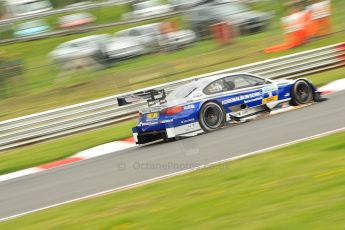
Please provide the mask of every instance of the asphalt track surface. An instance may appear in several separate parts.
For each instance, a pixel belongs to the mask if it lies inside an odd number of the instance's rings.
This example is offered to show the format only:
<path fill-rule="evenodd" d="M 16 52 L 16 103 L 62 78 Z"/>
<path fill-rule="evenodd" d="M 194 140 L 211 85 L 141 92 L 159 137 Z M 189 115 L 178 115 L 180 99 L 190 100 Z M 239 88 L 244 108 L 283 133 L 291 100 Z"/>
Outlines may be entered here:
<path fill-rule="evenodd" d="M 337 129 L 345 127 L 345 91 L 330 96 L 327 101 L 300 109 L 249 122 L 210 133 L 170 143 L 159 143 L 142 147 L 136 147 L 100 157 L 84 161 L 35 174 L 7 181 L 0 182 L 0 219 L 74 199 L 111 189 L 123 186 L 202 165 L 278 145 Z"/>

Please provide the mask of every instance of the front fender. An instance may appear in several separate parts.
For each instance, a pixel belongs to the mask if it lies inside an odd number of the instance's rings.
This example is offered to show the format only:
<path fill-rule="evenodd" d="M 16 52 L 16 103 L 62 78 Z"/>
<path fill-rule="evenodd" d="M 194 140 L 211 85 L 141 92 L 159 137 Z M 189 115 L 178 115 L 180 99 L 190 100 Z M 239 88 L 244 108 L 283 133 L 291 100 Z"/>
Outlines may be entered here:
<path fill-rule="evenodd" d="M 320 90 L 319 92 L 316 86 L 312 83 L 312 81 L 306 78 L 299 78 L 297 79 L 296 79 L 294 83 L 300 80 L 306 81 L 311 87 L 313 91 L 313 97 L 314 101 L 318 102 L 321 101 L 322 101 L 321 94 Z"/>

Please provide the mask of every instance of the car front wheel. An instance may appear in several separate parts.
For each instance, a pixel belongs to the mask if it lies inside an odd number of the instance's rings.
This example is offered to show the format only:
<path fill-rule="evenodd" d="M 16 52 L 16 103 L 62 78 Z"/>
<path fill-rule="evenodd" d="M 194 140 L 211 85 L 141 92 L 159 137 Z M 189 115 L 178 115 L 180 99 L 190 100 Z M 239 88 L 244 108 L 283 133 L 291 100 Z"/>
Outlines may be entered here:
<path fill-rule="evenodd" d="M 292 103 L 293 105 L 297 105 L 306 104 L 312 102 L 313 98 L 313 92 L 312 88 L 309 83 L 304 80 L 299 80 L 297 81 L 296 81 L 292 88 L 291 95 L 292 99 Z"/>

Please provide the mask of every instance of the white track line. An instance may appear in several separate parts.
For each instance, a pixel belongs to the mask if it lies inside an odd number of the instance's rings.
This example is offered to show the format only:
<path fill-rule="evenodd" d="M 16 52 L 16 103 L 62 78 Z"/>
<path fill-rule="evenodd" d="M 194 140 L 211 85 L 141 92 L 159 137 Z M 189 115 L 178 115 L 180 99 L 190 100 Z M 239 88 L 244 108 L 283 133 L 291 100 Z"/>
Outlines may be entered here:
<path fill-rule="evenodd" d="M 176 176 L 189 173 L 201 169 L 206 168 L 220 164 L 244 158 L 263 153 L 269 151 L 284 147 L 298 143 L 314 139 L 340 132 L 345 131 L 345 127 L 325 132 L 315 135 L 295 140 L 295 141 L 288 142 L 278 145 L 266 148 L 237 156 L 218 161 L 213 162 L 203 165 L 189 169 L 161 176 L 146 180 L 115 188 L 96 193 L 78 198 L 48 206 L 33 210 L 14 215 L 0 219 L 0 222 L 6 221 L 26 215 L 36 212 L 59 206 L 70 203 L 87 199 L 92 198 L 110 193 L 128 189 L 159 181 L 165 179 Z"/>

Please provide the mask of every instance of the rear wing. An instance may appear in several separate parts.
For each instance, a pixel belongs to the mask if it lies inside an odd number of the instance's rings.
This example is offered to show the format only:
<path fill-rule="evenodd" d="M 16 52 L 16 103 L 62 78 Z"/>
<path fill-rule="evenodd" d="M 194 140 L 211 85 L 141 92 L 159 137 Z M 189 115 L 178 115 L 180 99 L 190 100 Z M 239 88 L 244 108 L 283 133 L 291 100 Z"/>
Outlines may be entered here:
<path fill-rule="evenodd" d="M 149 106 L 161 105 L 167 102 L 166 99 L 166 94 L 164 89 L 160 89 L 162 90 L 151 90 L 149 91 L 150 97 L 151 98 L 147 99 L 148 106 L 151 107 Z"/>
<path fill-rule="evenodd" d="M 118 104 L 120 106 L 128 105 L 129 104 L 147 101 L 149 106 L 156 105 L 157 103 L 161 104 L 165 103 L 166 94 L 164 89 L 160 90 L 152 89 L 153 90 L 142 91 L 131 94 L 125 95 L 117 98 Z"/>

